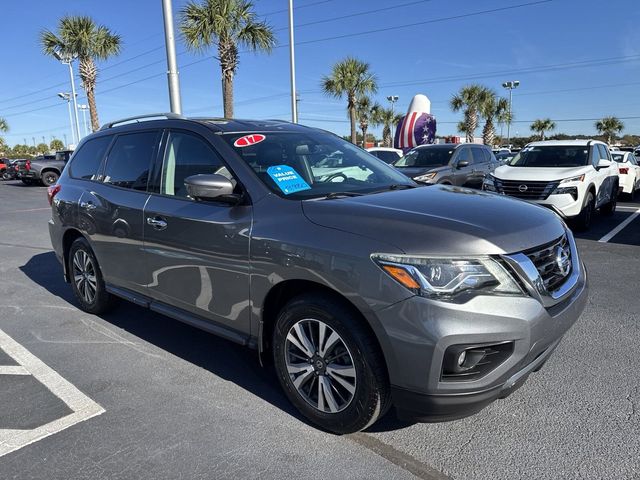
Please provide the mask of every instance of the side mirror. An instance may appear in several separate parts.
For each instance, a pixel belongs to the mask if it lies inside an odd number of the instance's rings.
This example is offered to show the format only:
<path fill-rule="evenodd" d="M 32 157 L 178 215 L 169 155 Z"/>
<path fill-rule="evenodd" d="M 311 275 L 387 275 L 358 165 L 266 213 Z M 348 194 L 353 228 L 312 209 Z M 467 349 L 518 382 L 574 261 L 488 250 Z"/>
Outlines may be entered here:
<path fill-rule="evenodd" d="M 242 195 L 233 194 L 234 186 L 232 182 L 225 176 L 218 174 L 200 174 L 187 177 L 184 181 L 185 186 L 189 195 L 193 198 L 199 200 L 213 200 L 233 204 L 239 203 L 242 199 Z"/>
<path fill-rule="evenodd" d="M 469 161 L 464 160 L 462 160 L 458 162 L 457 161 L 456 168 L 459 169 L 469 166 Z"/>
<path fill-rule="evenodd" d="M 610 165 L 611 167 L 612 162 L 606 159 L 600 159 L 597 164 L 596 168 L 597 170 L 605 168 L 608 168 Z"/>

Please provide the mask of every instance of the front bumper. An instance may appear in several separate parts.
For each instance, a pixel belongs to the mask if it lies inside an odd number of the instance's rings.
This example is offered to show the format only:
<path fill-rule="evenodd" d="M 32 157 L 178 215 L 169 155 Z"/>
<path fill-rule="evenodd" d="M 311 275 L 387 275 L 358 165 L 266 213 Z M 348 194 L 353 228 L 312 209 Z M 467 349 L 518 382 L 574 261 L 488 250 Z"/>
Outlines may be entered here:
<path fill-rule="evenodd" d="M 440 421 L 460 418 L 477 412 L 496 399 L 506 396 L 520 386 L 532 371 L 537 370 L 550 356 L 566 332 L 576 321 L 586 305 L 588 289 L 585 265 L 581 265 L 579 277 L 571 291 L 557 304 L 545 307 L 540 300 L 533 297 L 478 296 L 460 304 L 436 301 L 416 296 L 377 312 L 380 322 L 387 333 L 389 350 L 384 352 L 387 360 L 393 400 L 399 416 L 424 421 Z M 469 381 L 447 381 L 441 376 L 446 349 L 453 345 L 487 344 L 513 341 L 513 351 L 509 357 L 482 377 Z"/>

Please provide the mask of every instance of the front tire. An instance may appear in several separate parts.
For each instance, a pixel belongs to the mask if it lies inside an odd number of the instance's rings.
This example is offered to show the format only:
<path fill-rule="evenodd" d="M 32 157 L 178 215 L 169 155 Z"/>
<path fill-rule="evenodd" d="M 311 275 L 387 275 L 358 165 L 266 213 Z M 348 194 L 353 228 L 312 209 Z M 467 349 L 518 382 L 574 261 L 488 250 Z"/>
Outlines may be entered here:
<path fill-rule="evenodd" d="M 614 215 L 616 208 L 617 204 L 618 192 L 618 185 L 614 185 L 612 189 L 610 202 L 609 202 L 600 208 L 601 214 L 605 216 L 610 216 Z"/>
<path fill-rule="evenodd" d="M 576 219 L 576 224 L 577 228 L 581 231 L 585 231 L 590 228 L 594 209 L 595 209 L 595 200 L 592 193 L 588 191 L 586 201 L 582 210 Z"/>
<path fill-rule="evenodd" d="M 78 238 L 73 243 L 70 248 L 68 256 L 68 270 L 74 295 L 80 305 L 81 309 L 88 313 L 95 314 L 102 314 L 113 308 L 116 302 L 116 298 L 107 292 L 98 262 L 88 242 L 85 238 Z"/>
<path fill-rule="evenodd" d="M 376 422 L 386 411 L 390 404 L 389 387 L 383 357 L 373 336 L 361 323 L 361 319 L 342 303 L 325 296 L 308 294 L 294 298 L 280 312 L 273 333 L 273 352 L 275 368 L 282 387 L 286 395 L 296 408 L 311 422 L 328 431 L 339 434 L 353 433 L 362 430 Z"/>
<path fill-rule="evenodd" d="M 55 184 L 58 180 L 59 176 L 56 172 L 52 171 L 47 171 L 42 174 L 42 176 L 41 181 L 43 185 L 48 187 Z"/>

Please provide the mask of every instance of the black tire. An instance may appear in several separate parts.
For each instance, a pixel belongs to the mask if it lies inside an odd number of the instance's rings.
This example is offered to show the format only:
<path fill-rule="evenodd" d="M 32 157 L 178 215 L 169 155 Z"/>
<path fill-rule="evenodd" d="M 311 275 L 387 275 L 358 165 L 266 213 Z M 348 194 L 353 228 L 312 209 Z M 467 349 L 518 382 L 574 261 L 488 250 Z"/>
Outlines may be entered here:
<path fill-rule="evenodd" d="M 592 193 L 588 191 L 586 200 L 582 210 L 576 219 L 576 227 L 581 231 L 585 231 L 590 228 L 594 210 L 595 208 L 595 200 Z"/>
<path fill-rule="evenodd" d="M 315 294 L 305 294 L 291 300 L 280 312 L 274 329 L 272 343 L 275 369 L 284 392 L 295 407 L 311 422 L 328 431 L 338 434 L 347 434 L 366 429 L 384 415 L 390 406 L 389 384 L 383 357 L 373 335 L 361 324 L 361 320 L 345 305 L 326 296 Z M 334 341 L 334 349 L 327 349 L 322 360 L 332 355 L 333 360 L 328 360 L 323 371 L 316 370 L 316 360 L 306 360 L 301 356 L 291 356 L 291 342 L 286 338 L 291 330 L 305 322 L 315 322 L 323 324 L 338 335 L 340 343 Z M 301 383 L 301 389 L 309 385 L 310 396 L 314 391 L 320 396 L 321 380 L 329 382 L 332 400 L 343 400 L 342 409 L 334 412 L 321 411 L 319 397 L 315 406 L 309 397 L 305 398 L 295 385 L 286 365 L 293 359 L 313 370 L 311 374 L 303 372 L 295 378 L 296 382 L 302 375 L 309 378 Z M 353 380 L 355 387 L 353 393 L 342 389 L 331 373 L 331 365 L 339 359 L 355 373 Z M 310 337 L 318 343 L 319 327 L 315 335 L 307 329 Z M 322 405 L 327 404 L 329 409 L 332 405 L 327 396 L 323 395 Z M 344 396 L 351 397 L 347 403 Z"/>
<path fill-rule="evenodd" d="M 41 181 L 43 185 L 48 187 L 55 184 L 58 180 L 59 179 L 59 175 L 57 172 L 53 171 L 45 171 L 41 176 Z"/>
<path fill-rule="evenodd" d="M 116 298 L 107 292 L 105 286 L 98 262 L 89 244 L 85 238 L 82 237 L 75 240 L 70 247 L 68 255 L 68 270 L 74 295 L 80 305 L 80 308 L 86 312 L 93 314 L 101 314 L 107 312 L 115 306 L 117 301 Z M 79 269 L 74 265 L 74 261 L 84 258 L 82 255 L 86 255 L 90 268 L 86 267 L 81 260 L 80 265 L 85 268 L 86 272 L 79 272 Z M 89 281 L 91 277 L 84 276 L 84 283 L 75 280 L 76 274 L 92 272 L 94 280 L 93 283 Z M 89 291 L 94 286 L 95 293 L 92 295 L 87 295 L 87 291 L 82 286 L 90 286 Z"/>
<path fill-rule="evenodd" d="M 601 207 L 600 208 L 600 213 L 604 216 L 610 216 L 614 215 L 616 208 L 617 204 L 618 192 L 618 185 L 614 185 L 611 194 L 611 201 Z"/>

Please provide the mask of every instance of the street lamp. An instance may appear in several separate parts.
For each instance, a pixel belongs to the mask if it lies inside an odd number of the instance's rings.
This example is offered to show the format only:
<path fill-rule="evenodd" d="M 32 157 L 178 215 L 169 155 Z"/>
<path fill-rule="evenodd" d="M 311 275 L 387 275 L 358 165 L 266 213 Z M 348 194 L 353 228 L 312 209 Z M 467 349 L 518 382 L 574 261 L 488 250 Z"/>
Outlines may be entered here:
<path fill-rule="evenodd" d="M 391 108 L 392 117 L 391 124 L 391 147 L 395 146 L 394 145 L 394 119 L 393 121 L 394 113 L 394 104 L 398 101 L 399 97 L 399 96 L 395 95 L 391 95 L 386 97 L 389 102 L 390 102 Z"/>
<path fill-rule="evenodd" d="M 75 145 L 76 141 L 75 132 L 73 126 L 73 116 L 71 110 L 71 94 L 67 92 L 61 92 L 57 94 L 60 99 L 67 102 L 70 122 L 71 136 L 73 142 Z M 66 143 L 66 139 L 65 142 Z"/>
<path fill-rule="evenodd" d="M 293 0 L 289 0 L 288 16 L 289 36 L 289 45 L 290 67 L 290 78 L 291 100 L 291 115 L 293 124 L 298 122 L 297 99 L 296 85 L 295 64 L 295 53 L 294 32 L 293 9 Z"/>
<path fill-rule="evenodd" d="M 85 104 L 79 104 L 78 107 L 82 112 L 83 120 L 85 135 L 88 135 L 90 132 L 89 127 L 87 122 L 86 113 L 89 109 L 89 106 Z"/>
<path fill-rule="evenodd" d="M 516 80 L 514 81 L 507 81 L 502 84 L 503 88 L 508 89 L 509 91 L 509 113 L 507 121 L 507 135 L 508 137 L 507 144 L 510 144 L 510 128 L 512 113 L 512 95 L 513 89 L 517 88 L 521 83 Z"/>
<path fill-rule="evenodd" d="M 77 93 L 76 95 L 74 76 L 72 64 L 74 57 L 68 54 L 64 54 L 59 50 L 54 50 L 53 55 L 57 59 L 62 63 L 68 65 L 69 69 L 70 80 L 71 88 L 71 93 L 74 107 L 75 117 L 75 135 L 78 140 L 80 140 L 80 131 L 77 107 Z M 72 129 L 73 127 L 73 120 L 72 122 Z"/>

